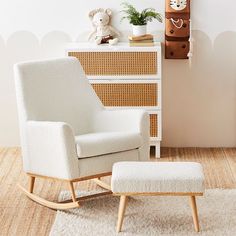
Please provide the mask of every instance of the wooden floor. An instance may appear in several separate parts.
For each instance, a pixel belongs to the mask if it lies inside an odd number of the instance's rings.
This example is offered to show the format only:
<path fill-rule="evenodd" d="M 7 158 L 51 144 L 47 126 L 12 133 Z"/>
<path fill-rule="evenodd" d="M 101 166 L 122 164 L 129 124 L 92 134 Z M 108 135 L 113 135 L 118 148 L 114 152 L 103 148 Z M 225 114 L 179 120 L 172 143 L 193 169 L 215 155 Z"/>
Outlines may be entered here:
<path fill-rule="evenodd" d="M 31 201 L 20 192 L 16 185 L 18 183 L 27 186 L 27 179 L 25 175 L 22 171 L 22 165 L 20 149 L 16 148 L 0 148 L 0 236 L 10 235 L 11 236 L 19 236 L 24 235 L 41 236 L 48 235 L 52 226 L 56 212 L 39 205 Z M 202 163 L 205 174 L 207 188 L 236 188 L 236 149 L 218 149 L 186 148 L 162 148 L 162 159 L 157 161 L 196 161 Z M 65 186 L 59 182 L 40 180 L 36 180 L 35 187 L 37 193 L 46 198 L 52 200 L 57 200 L 57 197 L 60 190 L 67 189 L 67 186 Z M 77 189 L 82 189 L 89 190 L 98 188 L 90 181 L 85 181 L 78 186 Z M 156 161 L 153 154 L 151 152 L 152 161 Z"/>

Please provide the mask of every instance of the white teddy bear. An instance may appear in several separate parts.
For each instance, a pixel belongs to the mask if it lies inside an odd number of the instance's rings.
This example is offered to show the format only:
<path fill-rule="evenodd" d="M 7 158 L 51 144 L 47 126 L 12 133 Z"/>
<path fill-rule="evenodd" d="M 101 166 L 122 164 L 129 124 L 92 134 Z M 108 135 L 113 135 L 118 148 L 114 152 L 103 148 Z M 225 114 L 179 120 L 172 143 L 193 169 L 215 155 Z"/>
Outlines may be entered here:
<path fill-rule="evenodd" d="M 89 13 L 89 16 L 92 22 L 94 29 L 89 35 L 88 40 L 92 40 L 90 39 L 95 36 L 95 41 L 99 46 L 99 44 L 108 43 L 111 45 L 117 44 L 118 40 L 119 39 L 115 36 L 120 36 L 120 32 L 111 26 L 110 24 L 112 13 L 113 12 L 109 9 L 103 10 L 105 9 L 100 8 L 94 10 Z"/>

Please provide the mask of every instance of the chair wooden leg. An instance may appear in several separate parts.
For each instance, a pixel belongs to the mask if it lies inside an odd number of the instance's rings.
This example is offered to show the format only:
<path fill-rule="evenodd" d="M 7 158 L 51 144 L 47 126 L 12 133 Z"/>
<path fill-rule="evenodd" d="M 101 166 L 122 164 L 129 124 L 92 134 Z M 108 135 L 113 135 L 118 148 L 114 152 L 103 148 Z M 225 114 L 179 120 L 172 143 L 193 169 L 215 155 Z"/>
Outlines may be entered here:
<path fill-rule="evenodd" d="M 120 202 L 118 215 L 117 228 L 117 232 L 120 232 L 121 230 L 124 217 L 126 205 L 127 203 L 127 196 L 123 195 L 120 198 Z"/>
<path fill-rule="evenodd" d="M 35 181 L 35 177 L 31 176 L 29 176 L 29 192 L 32 193 L 33 193 L 34 185 Z"/>
<path fill-rule="evenodd" d="M 192 215 L 195 229 L 196 232 L 199 232 L 200 229 L 199 228 L 198 214 L 197 209 L 196 200 L 195 196 L 190 196 L 190 203 L 192 211 Z"/>
<path fill-rule="evenodd" d="M 74 202 L 78 201 L 76 200 L 76 196 L 74 188 L 73 182 L 69 181 L 69 185 L 72 197 L 73 202 Z"/>

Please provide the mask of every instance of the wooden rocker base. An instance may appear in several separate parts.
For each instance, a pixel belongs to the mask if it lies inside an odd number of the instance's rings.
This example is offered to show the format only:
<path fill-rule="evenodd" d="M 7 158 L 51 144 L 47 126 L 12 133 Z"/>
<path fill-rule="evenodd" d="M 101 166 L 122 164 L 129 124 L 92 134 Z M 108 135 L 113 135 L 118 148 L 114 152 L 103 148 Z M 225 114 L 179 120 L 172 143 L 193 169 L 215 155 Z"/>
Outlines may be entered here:
<path fill-rule="evenodd" d="M 102 181 L 98 178 L 92 180 L 99 186 L 104 189 L 111 191 L 111 186 L 106 183 Z"/>
<path fill-rule="evenodd" d="M 29 190 L 27 190 L 23 187 L 20 185 L 18 185 L 25 195 L 29 197 L 32 200 L 39 204 L 54 210 L 64 210 L 73 208 L 77 208 L 80 206 L 79 202 L 82 201 L 97 197 L 100 197 L 106 195 L 110 195 L 112 194 L 111 189 L 111 187 L 107 184 L 101 181 L 100 177 L 111 175 L 110 171 L 109 173 L 105 173 L 98 175 L 90 176 L 77 179 L 69 180 L 52 178 L 52 177 L 41 176 L 30 173 L 27 173 L 27 174 L 29 178 Z M 56 202 L 49 201 L 40 197 L 33 193 L 35 181 L 36 177 L 41 178 L 48 179 L 52 179 L 62 181 L 68 183 L 71 194 L 71 199 L 56 203 Z M 80 197 L 77 197 L 75 191 L 73 183 L 86 180 L 90 180 L 94 180 L 97 184 L 108 191 L 89 195 Z"/>
<path fill-rule="evenodd" d="M 76 201 L 80 202 L 92 199 L 99 197 L 105 196 L 108 195 L 112 195 L 112 192 L 110 191 L 105 191 L 107 192 L 102 192 L 94 194 L 84 196 L 80 197 L 76 197 Z M 72 201 L 70 200 L 63 200 L 65 201 L 61 201 L 61 203 L 68 203 Z"/>
<path fill-rule="evenodd" d="M 75 208 L 79 207 L 79 205 L 78 201 L 74 202 L 62 203 L 57 203 L 46 200 L 32 193 L 31 193 L 24 188 L 22 186 L 18 185 L 19 187 L 24 193 L 28 197 L 32 200 L 46 207 L 56 210 L 64 210 L 68 209 Z"/>

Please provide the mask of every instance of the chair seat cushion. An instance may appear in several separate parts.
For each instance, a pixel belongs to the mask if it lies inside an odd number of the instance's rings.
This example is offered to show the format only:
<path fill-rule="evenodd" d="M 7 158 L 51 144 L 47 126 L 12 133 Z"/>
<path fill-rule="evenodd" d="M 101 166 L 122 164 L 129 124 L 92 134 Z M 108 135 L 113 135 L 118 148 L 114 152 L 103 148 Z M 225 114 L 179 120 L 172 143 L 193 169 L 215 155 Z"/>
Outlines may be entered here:
<path fill-rule="evenodd" d="M 111 185 L 113 193 L 183 193 L 204 193 L 204 177 L 203 170 L 201 164 L 193 162 L 118 162 L 113 165 Z"/>
<path fill-rule="evenodd" d="M 83 158 L 90 157 L 107 154 L 125 151 L 132 150 L 138 148 L 142 145 L 142 139 L 140 134 L 139 133 L 131 132 L 100 132 L 98 133 L 92 133 L 81 135 L 75 136 L 75 140 L 77 147 L 77 154 L 79 158 Z"/>

